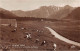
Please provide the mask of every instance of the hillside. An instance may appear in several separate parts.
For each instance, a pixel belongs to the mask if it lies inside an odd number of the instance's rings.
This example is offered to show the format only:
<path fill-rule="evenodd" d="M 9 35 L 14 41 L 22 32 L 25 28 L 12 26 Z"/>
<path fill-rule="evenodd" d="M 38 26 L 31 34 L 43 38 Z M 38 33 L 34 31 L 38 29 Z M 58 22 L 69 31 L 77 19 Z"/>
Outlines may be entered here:
<path fill-rule="evenodd" d="M 54 13 L 49 16 L 49 17 L 57 19 L 61 19 L 65 17 L 69 14 L 74 10 L 74 8 L 68 5 L 65 6 L 54 14 Z"/>
<path fill-rule="evenodd" d="M 9 11 L 2 8 L 0 8 L 0 18 L 11 18 L 18 17 L 16 15 Z"/>
<path fill-rule="evenodd" d="M 76 20 L 80 20 L 80 7 L 79 7 L 75 9 L 66 17 L 63 19 L 69 19 Z"/>
<path fill-rule="evenodd" d="M 57 19 L 65 17 L 73 10 L 73 7 L 72 7 L 68 5 L 67 5 L 63 7 L 53 6 L 43 6 L 37 9 L 29 11 L 16 10 L 12 11 L 11 12 L 20 17 L 31 17 L 42 18 L 46 18 Z"/>

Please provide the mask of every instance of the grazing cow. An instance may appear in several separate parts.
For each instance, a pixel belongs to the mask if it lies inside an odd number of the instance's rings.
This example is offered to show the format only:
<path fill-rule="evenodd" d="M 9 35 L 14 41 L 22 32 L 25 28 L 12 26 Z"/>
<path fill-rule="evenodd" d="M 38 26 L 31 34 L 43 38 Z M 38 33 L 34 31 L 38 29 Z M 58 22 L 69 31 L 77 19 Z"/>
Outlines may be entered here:
<path fill-rule="evenodd" d="M 42 45 L 46 44 L 46 43 L 45 39 L 41 44 Z"/>
<path fill-rule="evenodd" d="M 20 29 L 25 30 L 27 29 L 22 27 L 22 28 Z"/>
<path fill-rule="evenodd" d="M 37 40 L 34 42 L 38 43 L 39 41 L 39 39 L 35 39 Z"/>
<path fill-rule="evenodd" d="M 57 45 L 54 43 L 53 46 L 54 50 L 56 50 Z"/>
<path fill-rule="evenodd" d="M 38 32 L 40 30 L 35 30 Z"/>
<path fill-rule="evenodd" d="M 31 34 L 28 34 L 26 35 L 27 39 L 31 39 Z"/>
<path fill-rule="evenodd" d="M 16 30 L 18 29 L 14 29 L 14 30 L 11 31 L 13 32 L 18 31 Z"/>
<path fill-rule="evenodd" d="M 37 32 L 42 33 L 44 31 L 39 31 Z"/>

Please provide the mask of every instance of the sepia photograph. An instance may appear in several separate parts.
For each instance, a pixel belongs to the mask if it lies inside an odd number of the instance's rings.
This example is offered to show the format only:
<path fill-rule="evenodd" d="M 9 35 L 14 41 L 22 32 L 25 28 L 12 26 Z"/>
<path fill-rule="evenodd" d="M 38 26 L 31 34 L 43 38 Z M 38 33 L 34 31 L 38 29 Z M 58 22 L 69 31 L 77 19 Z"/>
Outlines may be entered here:
<path fill-rule="evenodd" d="M 80 51 L 80 0 L 0 0 L 0 51 Z"/>

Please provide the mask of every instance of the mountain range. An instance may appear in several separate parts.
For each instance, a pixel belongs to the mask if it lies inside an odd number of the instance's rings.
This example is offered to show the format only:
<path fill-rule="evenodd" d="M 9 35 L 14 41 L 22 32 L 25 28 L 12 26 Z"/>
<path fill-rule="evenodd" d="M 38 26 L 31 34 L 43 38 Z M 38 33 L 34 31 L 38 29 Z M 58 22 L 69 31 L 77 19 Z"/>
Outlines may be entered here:
<path fill-rule="evenodd" d="M 68 5 L 67 5 L 63 7 L 51 6 L 43 6 L 35 10 L 27 11 L 17 10 L 13 11 L 9 11 L 2 8 L 0 8 L 0 18 L 9 18 L 22 17 L 28 17 L 41 18 L 54 19 L 73 19 L 80 20 L 80 7 L 75 8 Z"/>
<path fill-rule="evenodd" d="M 47 18 L 56 19 L 60 19 L 67 16 L 74 8 L 68 5 L 67 5 L 63 7 L 51 6 L 43 6 L 35 10 L 27 11 L 18 10 L 12 11 L 11 12 L 20 17 L 30 17 L 43 18 Z"/>

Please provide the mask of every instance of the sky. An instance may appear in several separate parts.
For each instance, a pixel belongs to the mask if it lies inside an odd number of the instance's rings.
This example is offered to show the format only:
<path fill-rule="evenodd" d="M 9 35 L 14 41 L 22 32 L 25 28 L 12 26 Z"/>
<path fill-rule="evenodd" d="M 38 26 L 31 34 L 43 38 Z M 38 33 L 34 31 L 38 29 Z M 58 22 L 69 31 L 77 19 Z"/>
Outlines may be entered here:
<path fill-rule="evenodd" d="M 0 0 L 0 7 L 8 10 L 21 10 L 25 11 L 32 10 L 36 9 L 42 6 L 51 6 L 49 5 L 62 6 L 69 5 L 75 7 L 80 7 L 80 0 Z"/>

